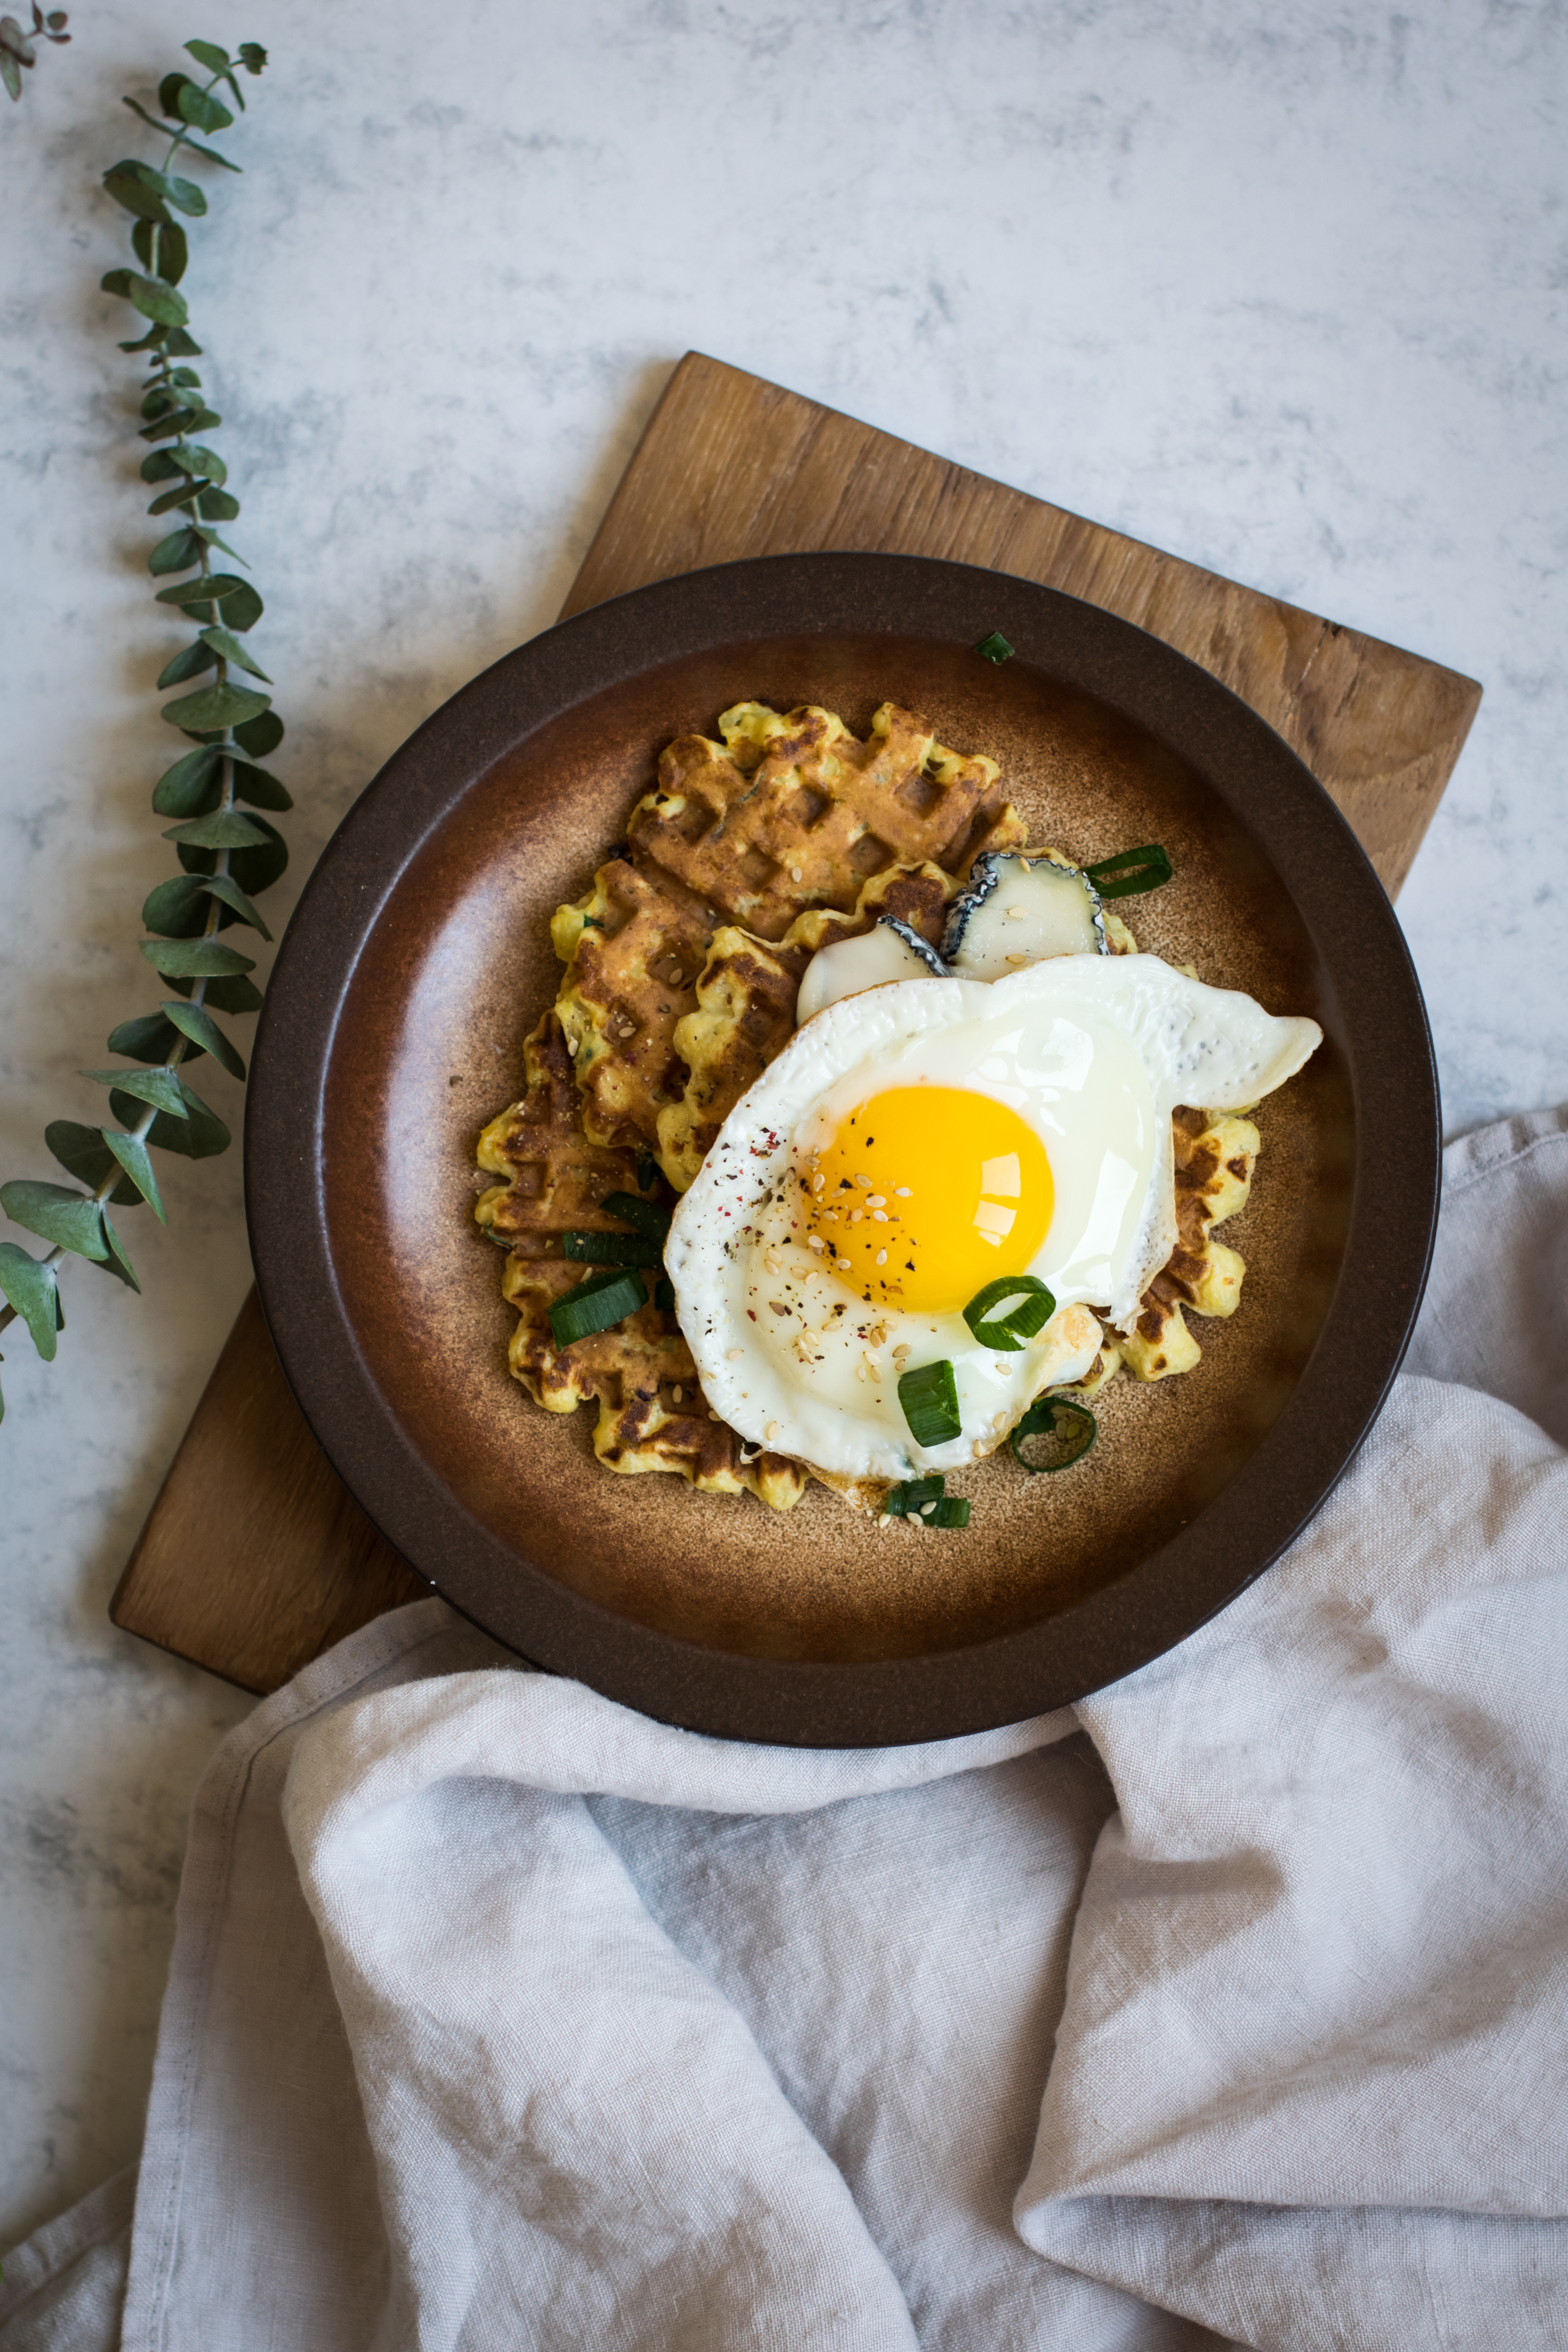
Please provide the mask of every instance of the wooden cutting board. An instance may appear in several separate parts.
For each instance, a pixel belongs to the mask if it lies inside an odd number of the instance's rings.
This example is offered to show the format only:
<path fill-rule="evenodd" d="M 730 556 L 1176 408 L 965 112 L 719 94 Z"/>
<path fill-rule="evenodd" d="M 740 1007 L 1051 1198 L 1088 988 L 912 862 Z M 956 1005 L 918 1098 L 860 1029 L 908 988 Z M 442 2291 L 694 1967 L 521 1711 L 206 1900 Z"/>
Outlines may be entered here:
<path fill-rule="evenodd" d="M 1290 743 L 1346 814 L 1391 894 L 1398 890 L 1464 742 L 1482 691 L 1471 679 L 1143 545 L 698 353 L 676 369 L 576 578 L 563 616 L 654 580 L 747 555 L 835 549 L 945 556 L 1044 583 L 1115 612 L 1165 640 L 1237 691 Z M 315 1444 L 284 1382 L 253 1290 L 238 1318 L 110 1603 L 114 1623 L 253 1691 L 269 1692 L 322 1650 L 384 1610 L 428 1591 L 358 1508 Z"/>

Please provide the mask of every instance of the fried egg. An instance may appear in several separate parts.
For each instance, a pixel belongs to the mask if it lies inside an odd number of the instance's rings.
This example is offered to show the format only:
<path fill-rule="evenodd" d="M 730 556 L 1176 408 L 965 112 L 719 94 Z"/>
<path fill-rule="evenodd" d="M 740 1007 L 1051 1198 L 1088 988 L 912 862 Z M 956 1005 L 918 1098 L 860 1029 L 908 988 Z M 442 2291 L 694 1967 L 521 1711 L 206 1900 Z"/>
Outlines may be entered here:
<path fill-rule="evenodd" d="M 748 1440 L 843 1477 L 893 1481 L 963 1465 L 992 1451 L 1042 1390 L 1085 1376 L 1100 1344 L 1096 1310 L 1124 1329 L 1176 1242 L 1172 1109 L 1184 1103 L 1218 1110 L 1246 1108 L 1295 1074 L 1321 1040 L 1315 1022 L 1270 1015 L 1247 996 L 1193 981 L 1151 955 L 1065 954 L 994 982 L 918 977 L 832 1003 L 802 1029 L 735 1107 L 676 1213 L 666 1255 L 679 1319 L 710 1406 Z M 978 1341 L 963 1311 L 987 1284 L 1019 1275 L 1046 1283 L 1056 1306 L 1045 1327 L 1011 1352 Z M 961 1433 L 929 1447 L 916 1442 L 899 1399 L 900 1375 L 942 1359 L 952 1365 Z"/>

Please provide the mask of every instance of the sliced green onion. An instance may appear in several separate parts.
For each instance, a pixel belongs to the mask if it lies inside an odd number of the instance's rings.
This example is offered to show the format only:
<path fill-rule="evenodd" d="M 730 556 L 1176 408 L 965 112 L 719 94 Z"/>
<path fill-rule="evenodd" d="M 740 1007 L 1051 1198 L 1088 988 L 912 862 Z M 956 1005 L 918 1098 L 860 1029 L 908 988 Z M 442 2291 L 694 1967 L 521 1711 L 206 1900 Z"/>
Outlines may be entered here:
<path fill-rule="evenodd" d="M 605 1196 L 601 1205 L 605 1211 L 634 1227 L 637 1232 L 652 1241 L 662 1242 L 668 1234 L 670 1223 L 670 1213 L 656 1203 L 623 1192 L 614 1192 Z"/>
<path fill-rule="evenodd" d="M 639 1275 L 630 1270 L 610 1269 L 592 1276 L 552 1303 L 547 1311 L 556 1346 L 563 1348 L 618 1323 L 647 1304 L 647 1294 Z"/>
<path fill-rule="evenodd" d="M 563 1253 L 569 1259 L 605 1265 L 635 1266 L 657 1266 L 662 1262 L 662 1249 L 658 1239 L 647 1239 L 643 1235 L 571 1230 L 563 1234 Z"/>
<path fill-rule="evenodd" d="M 661 1277 L 656 1284 L 653 1296 L 653 1305 L 662 1312 L 674 1312 L 675 1296 L 672 1282 L 667 1277 Z"/>
<path fill-rule="evenodd" d="M 998 1351 L 1016 1351 L 1043 1328 L 1056 1310 L 1055 1296 L 1043 1282 L 1027 1276 L 999 1278 L 985 1286 L 963 1311 L 966 1322 L 979 1343 Z M 1010 1298 L 1017 1302 L 1004 1314 L 992 1312 Z"/>
<path fill-rule="evenodd" d="M 1016 1459 L 1032 1475 L 1059 1472 L 1085 1456 L 1098 1435 L 1097 1419 L 1085 1404 L 1063 1395 L 1038 1399 L 1016 1424 L 1009 1440 Z M 1022 1448 L 1025 1443 L 1037 1444 L 1047 1458 L 1028 1459 Z"/>
<path fill-rule="evenodd" d="M 942 1500 L 945 1488 L 945 1474 L 935 1473 L 892 1486 L 882 1506 L 883 1511 L 891 1516 L 907 1516 L 919 1513 L 926 1503 Z"/>
<path fill-rule="evenodd" d="M 944 1497 L 937 1503 L 935 1508 L 923 1516 L 923 1525 L 936 1528 L 962 1528 L 969 1524 L 971 1506 L 967 1497 Z"/>
<path fill-rule="evenodd" d="M 653 1191 L 659 1173 L 658 1165 L 652 1153 L 644 1149 L 639 1149 L 637 1160 L 637 1180 L 643 1192 L 648 1192 Z"/>
<path fill-rule="evenodd" d="M 980 641 L 973 648 L 980 656 L 998 666 L 1013 656 L 1016 650 L 1001 633 L 994 631 Z"/>
<path fill-rule="evenodd" d="M 1172 879 L 1173 869 L 1168 854 L 1162 845 L 1152 844 L 1132 849 L 1082 869 L 1102 899 L 1142 894 L 1162 887 Z"/>
<path fill-rule="evenodd" d="M 960 1436 L 962 1428 L 953 1369 L 949 1360 L 940 1360 L 904 1372 L 897 1382 L 900 1402 L 913 1438 L 921 1446 L 934 1446 Z"/>

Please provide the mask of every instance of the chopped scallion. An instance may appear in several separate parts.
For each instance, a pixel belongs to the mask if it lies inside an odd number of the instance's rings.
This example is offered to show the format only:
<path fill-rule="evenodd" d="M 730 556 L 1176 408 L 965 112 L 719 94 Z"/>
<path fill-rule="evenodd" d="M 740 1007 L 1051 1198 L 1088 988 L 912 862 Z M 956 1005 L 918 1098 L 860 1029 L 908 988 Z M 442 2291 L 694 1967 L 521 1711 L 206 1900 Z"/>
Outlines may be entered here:
<path fill-rule="evenodd" d="M 632 1194 L 616 1191 L 605 1196 L 601 1205 L 606 1213 L 620 1219 L 647 1239 L 661 1243 L 668 1234 L 670 1223 L 670 1214 L 656 1202 L 640 1199 Z"/>
<path fill-rule="evenodd" d="M 903 1372 L 897 1384 L 900 1402 L 911 1433 L 919 1445 L 932 1447 L 958 1437 L 963 1430 L 952 1361 L 941 1360 Z"/>
<path fill-rule="evenodd" d="M 563 1253 L 568 1259 L 604 1265 L 655 1267 L 662 1263 L 662 1250 L 659 1241 L 635 1234 L 572 1230 L 563 1234 Z"/>
<path fill-rule="evenodd" d="M 893 1486 L 882 1505 L 883 1511 L 891 1516 L 907 1516 L 919 1513 L 926 1503 L 941 1501 L 944 1496 L 945 1474 L 936 1473 Z"/>
<path fill-rule="evenodd" d="M 985 1286 L 963 1310 L 965 1320 L 979 1343 L 999 1351 L 1016 1351 L 1042 1328 L 1055 1312 L 1055 1297 L 1043 1282 L 1028 1275 L 999 1278 Z M 1005 1312 L 996 1312 L 1008 1301 Z"/>
<path fill-rule="evenodd" d="M 1059 1472 L 1083 1457 L 1094 1444 L 1099 1430 L 1095 1416 L 1083 1402 L 1063 1396 L 1039 1398 L 1024 1414 L 1010 1434 L 1010 1444 L 1016 1458 L 1030 1475 Z M 1037 1458 L 1031 1458 L 1022 1448 L 1027 1443 Z"/>
<path fill-rule="evenodd" d="M 556 1346 L 563 1347 L 612 1327 L 647 1304 L 647 1294 L 640 1276 L 634 1270 L 611 1268 L 591 1276 L 553 1302 L 547 1312 Z"/>
<path fill-rule="evenodd" d="M 1001 633 L 994 631 L 979 641 L 973 649 L 984 658 L 999 666 L 1013 656 L 1016 650 Z"/>
<path fill-rule="evenodd" d="M 1173 869 L 1168 854 L 1162 845 L 1152 844 L 1132 849 L 1082 869 L 1102 899 L 1145 894 L 1172 880 Z"/>
<path fill-rule="evenodd" d="M 927 1527 L 938 1528 L 962 1528 L 969 1524 L 971 1506 L 967 1498 L 953 1496 L 944 1496 L 932 1510 L 924 1515 L 924 1523 Z"/>

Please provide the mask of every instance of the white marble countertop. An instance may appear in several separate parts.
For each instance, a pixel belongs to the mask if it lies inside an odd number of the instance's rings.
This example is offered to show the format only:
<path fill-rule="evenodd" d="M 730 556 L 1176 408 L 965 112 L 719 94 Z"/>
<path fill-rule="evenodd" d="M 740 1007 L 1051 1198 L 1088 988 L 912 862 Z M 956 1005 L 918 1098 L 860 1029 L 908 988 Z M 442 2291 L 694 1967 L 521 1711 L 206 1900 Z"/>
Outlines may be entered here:
<path fill-rule="evenodd" d="M 234 532 L 272 607 L 256 635 L 291 732 L 277 761 L 298 801 L 280 913 L 343 808 L 413 725 L 477 670 L 549 622 L 671 363 L 698 346 L 1008 481 L 1478 677 L 1487 699 L 1399 908 L 1431 1006 L 1451 1131 L 1568 1096 L 1561 781 L 1564 732 L 1568 27 L 1555 6 L 1454 0 L 1400 15 L 1258 0 L 1053 0 L 991 12 L 956 1 L 475 1 L 437 16 L 405 0 L 262 0 L 220 29 L 273 50 L 203 228 L 186 287 L 243 517 Z M 144 1300 L 75 1265 L 58 1363 L 7 1347 L 0 1663 L 0 2244 L 90 2186 L 135 2152 L 190 1788 L 245 1697 L 111 1630 L 105 1601 L 247 1282 L 237 1154 L 169 1177 L 170 1234 L 128 1220 Z M 51 1175 L 43 1123 L 94 1116 L 91 1067 L 113 1023 L 156 1002 L 134 948 L 139 899 L 169 865 L 146 795 L 167 757 L 151 685 L 168 637 L 150 601 L 123 314 L 96 281 L 130 255 L 99 173 L 140 143 L 119 93 L 147 89 L 207 24 L 163 0 L 80 8 L 72 47 L 46 52 L 18 107 L 2 101 L 6 770 L 0 792 L 0 1175 Z M 238 1090 L 218 1077 L 212 1098 L 237 1125 Z"/>

